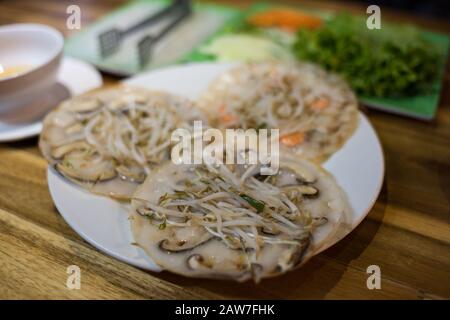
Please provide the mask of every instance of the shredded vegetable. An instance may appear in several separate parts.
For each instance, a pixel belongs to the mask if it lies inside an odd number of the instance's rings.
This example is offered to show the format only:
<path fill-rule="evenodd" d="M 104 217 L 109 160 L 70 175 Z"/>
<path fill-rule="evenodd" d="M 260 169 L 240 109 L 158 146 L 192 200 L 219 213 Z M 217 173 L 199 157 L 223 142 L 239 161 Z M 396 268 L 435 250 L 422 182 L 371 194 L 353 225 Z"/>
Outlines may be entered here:
<path fill-rule="evenodd" d="M 298 246 L 302 246 L 316 226 L 308 211 L 302 207 L 302 202 L 308 201 L 308 197 L 304 194 L 306 185 L 303 179 L 294 171 L 285 167 L 278 176 L 271 176 L 261 181 L 258 175 L 258 171 L 249 170 L 249 165 L 231 165 L 219 164 L 209 165 L 205 164 L 186 169 L 184 173 L 176 173 L 177 181 L 173 192 L 163 194 L 156 205 L 145 200 L 136 198 L 132 199 L 141 203 L 137 211 L 141 214 L 154 219 L 157 226 L 161 230 L 161 221 L 168 226 L 189 227 L 200 226 L 213 236 L 221 239 L 230 248 L 243 248 L 248 254 L 249 264 L 256 260 L 258 254 L 265 244 L 284 244 Z M 318 191 L 312 184 L 307 187 Z M 251 175 L 244 174 L 251 171 Z"/>
<path fill-rule="evenodd" d="M 285 29 L 289 31 L 296 31 L 300 28 L 309 28 L 311 29 L 319 27 L 322 23 L 321 19 L 315 16 L 304 13 L 298 10 L 286 8 L 274 8 L 266 11 L 258 12 L 252 15 L 248 18 L 248 22 L 252 25 L 259 27 L 279 27 Z"/>

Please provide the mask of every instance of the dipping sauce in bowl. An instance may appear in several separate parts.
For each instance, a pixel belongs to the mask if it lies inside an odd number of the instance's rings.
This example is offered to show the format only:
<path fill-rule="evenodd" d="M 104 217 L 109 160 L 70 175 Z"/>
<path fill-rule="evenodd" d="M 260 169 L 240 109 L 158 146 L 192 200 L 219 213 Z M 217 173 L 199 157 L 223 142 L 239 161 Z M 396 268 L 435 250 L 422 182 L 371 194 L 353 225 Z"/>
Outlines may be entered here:
<path fill-rule="evenodd" d="M 0 79 L 4 79 L 17 76 L 31 69 L 32 67 L 31 65 L 27 65 L 7 66 L 2 66 L 0 63 Z"/>
<path fill-rule="evenodd" d="M 64 39 L 61 33 L 57 30 L 45 25 L 24 23 L 26 24 L 18 24 L 4 25 L 0 26 L 0 114 L 14 110 L 18 110 L 27 106 L 38 99 L 49 90 L 56 83 L 58 71 L 63 49 Z"/>

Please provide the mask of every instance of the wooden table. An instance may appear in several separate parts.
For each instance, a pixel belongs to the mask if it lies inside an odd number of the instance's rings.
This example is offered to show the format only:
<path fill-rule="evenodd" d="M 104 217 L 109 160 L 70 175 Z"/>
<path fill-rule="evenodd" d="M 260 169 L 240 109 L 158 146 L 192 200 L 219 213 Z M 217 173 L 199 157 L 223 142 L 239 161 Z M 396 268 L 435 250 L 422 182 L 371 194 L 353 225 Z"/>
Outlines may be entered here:
<path fill-rule="evenodd" d="M 441 103 L 436 120 L 430 124 L 373 111 L 366 111 L 380 137 L 386 157 L 386 175 L 381 194 L 375 206 L 360 226 L 338 244 L 313 259 L 301 269 L 277 278 L 263 281 L 260 285 L 190 279 L 164 272 L 160 274 L 143 271 L 103 254 L 81 239 L 65 222 L 55 208 L 49 194 L 46 179 L 46 162 L 38 151 L 36 138 L 14 143 L 0 144 L 0 298 L 46 298 L 57 299 L 92 298 L 97 299 L 172 298 L 277 298 L 300 299 L 308 298 L 421 299 L 450 298 L 450 105 L 449 70 L 447 70 Z M 67 35 L 69 31 L 65 27 L 66 7 L 74 1 L 47 0 L 37 1 L 0 1 L 0 24 L 20 22 L 37 22 L 52 25 Z M 85 24 L 119 5 L 121 1 L 93 1 L 81 0 L 82 20 Z M 383 17 L 401 21 L 413 21 L 420 25 L 450 34 L 450 24 L 391 12 L 382 9 Z M 77 265 L 82 269 L 81 290 L 68 290 L 66 286 L 66 268 L 70 265 Z M 382 273 L 381 290 L 368 290 L 366 286 L 368 265 L 379 265 Z M 324 8 L 346 8 L 364 15 L 365 8 L 348 4 L 320 3 L 315 5 Z M 105 83 L 119 80 L 105 75 Z"/>

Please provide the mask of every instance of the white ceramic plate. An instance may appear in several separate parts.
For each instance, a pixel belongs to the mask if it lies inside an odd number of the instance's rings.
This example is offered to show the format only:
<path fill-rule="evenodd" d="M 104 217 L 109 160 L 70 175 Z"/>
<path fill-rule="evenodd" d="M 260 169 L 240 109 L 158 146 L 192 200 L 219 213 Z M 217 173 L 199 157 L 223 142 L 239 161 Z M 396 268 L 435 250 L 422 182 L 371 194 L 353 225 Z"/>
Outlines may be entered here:
<path fill-rule="evenodd" d="M 123 261 L 142 268 L 154 271 L 161 271 L 139 248 L 131 244 L 133 241 L 129 225 L 127 210 L 125 206 L 105 197 L 95 196 L 64 179 L 52 169 L 48 168 L 48 182 L 51 195 L 57 208 L 69 225 L 87 241 L 99 249 Z M 335 177 L 340 185 L 346 192 L 353 210 L 352 219 L 353 229 L 362 221 L 372 207 L 380 191 L 384 174 L 384 162 L 382 150 L 376 134 L 366 117 L 361 113 L 358 129 L 342 148 L 329 159 L 324 165 Z M 213 78 L 231 66 L 228 64 L 192 64 L 167 68 L 150 72 L 128 79 L 124 83 L 155 89 L 164 90 L 194 98 L 204 89 Z"/>
<path fill-rule="evenodd" d="M 42 120 L 45 114 L 66 98 L 77 95 L 102 85 L 102 78 L 98 71 L 92 66 L 80 60 L 69 57 L 63 57 L 57 78 L 57 83 L 49 91 L 42 94 L 41 99 L 15 113 L 10 112 L 0 115 L 0 142 L 8 142 L 22 139 L 34 136 L 40 133 L 42 129 Z"/>

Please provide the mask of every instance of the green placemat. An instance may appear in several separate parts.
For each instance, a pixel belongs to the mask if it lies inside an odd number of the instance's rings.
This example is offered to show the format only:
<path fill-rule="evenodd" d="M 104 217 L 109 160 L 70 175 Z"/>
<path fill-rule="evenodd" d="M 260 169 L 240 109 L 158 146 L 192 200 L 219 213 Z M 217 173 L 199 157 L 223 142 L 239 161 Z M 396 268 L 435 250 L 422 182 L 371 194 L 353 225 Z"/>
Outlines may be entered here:
<path fill-rule="evenodd" d="M 445 70 L 449 49 L 450 41 L 448 36 L 434 32 L 422 31 L 423 35 L 431 42 L 438 46 L 442 52 L 445 52 L 445 58 L 440 66 L 440 75 L 432 86 L 431 91 L 427 94 L 418 95 L 409 97 L 395 98 L 381 98 L 361 96 L 359 97 L 361 102 L 370 107 L 398 114 L 420 119 L 429 120 L 434 118 L 439 104 L 442 87 L 443 77 Z"/>
<path fill-rule="evenodd" d="M 221 28 L 229 20 L 236 16 L 240 12 L 233 8 L 218 5 L 200 4 L 193 4 L 193 13 L 175 29 L 157 43 L 151 59 L 148 65 L 141 69 L 138 62 L 137 43 L 143 36 L 157 32 L 160 26 L 156 25 L 144 28 L 125 38 L 118 52 L 104 59 L 100 55 L 98 35 L 103 32 L 112 28 L 126 29 L 157 11 L 171 2 L 167 0 L 135 0 L 128 3 L 83 29 L 65 41 L 65 54 L 90 62 L 102 70 L 121 75 L 132 75 L 142 71 L 177 63 L 187 54 Z"/>

